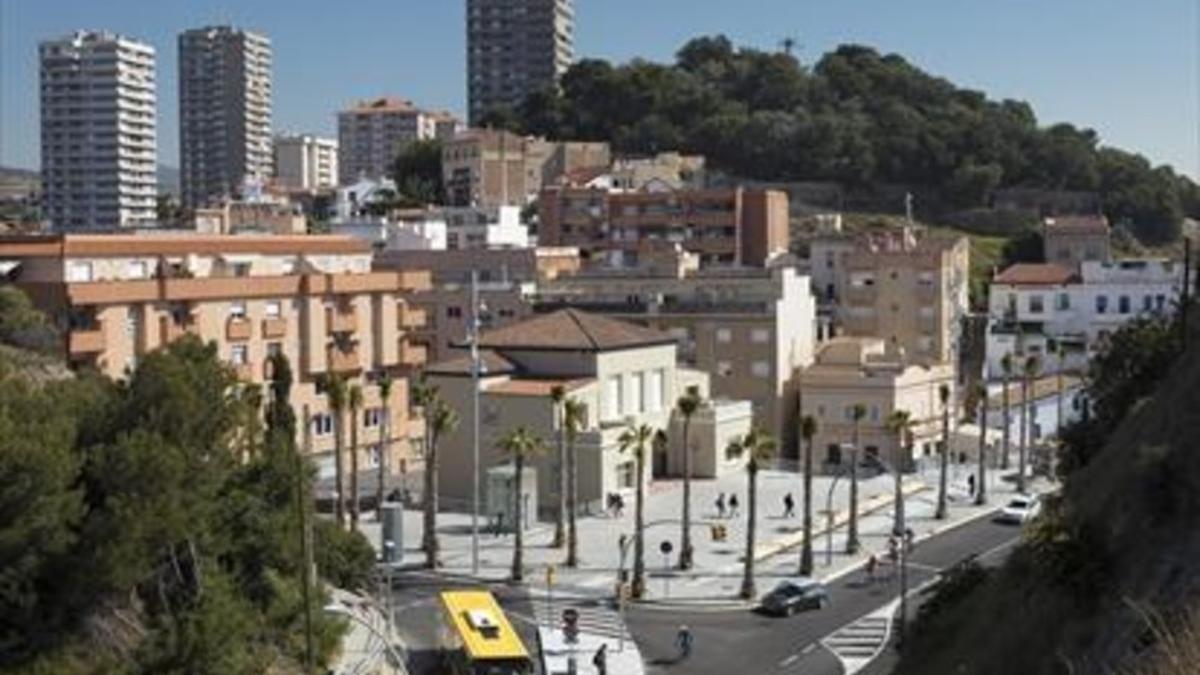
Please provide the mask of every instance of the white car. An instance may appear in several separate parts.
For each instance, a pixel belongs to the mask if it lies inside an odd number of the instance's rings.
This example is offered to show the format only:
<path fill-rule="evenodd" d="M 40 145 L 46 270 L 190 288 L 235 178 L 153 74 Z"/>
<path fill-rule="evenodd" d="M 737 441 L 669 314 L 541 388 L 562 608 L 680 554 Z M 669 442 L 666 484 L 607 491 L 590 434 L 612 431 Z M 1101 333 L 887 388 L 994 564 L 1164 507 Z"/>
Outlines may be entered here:
<path fill-rule="evenodd" d="M 1021 525 L 1035 518 L 1040 511 L 1040 503 L 1037 497 L 1028 495 L 1016 495 L 996 514 L 994 522 Z"/>

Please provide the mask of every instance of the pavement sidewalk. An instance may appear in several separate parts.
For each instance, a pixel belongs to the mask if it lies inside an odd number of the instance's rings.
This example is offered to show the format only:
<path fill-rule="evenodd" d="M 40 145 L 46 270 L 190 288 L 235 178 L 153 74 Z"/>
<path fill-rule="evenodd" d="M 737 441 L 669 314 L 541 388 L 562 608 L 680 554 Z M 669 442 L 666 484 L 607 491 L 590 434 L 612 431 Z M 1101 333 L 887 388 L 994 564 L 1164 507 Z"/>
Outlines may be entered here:
<path fill-rule="evenodd" d="M 362 596 L 333 587 L 330 591 L 330 603 L 325 607 L 326 612 L 343 618 L 347 624 L 347 631 L 342 640 L 339 652 L 330 665 L 329 672 L 335 675 L 408 675 L 402 654 L 403 644 L 398 635 L 389 630 L 385 616 L 374 603 Z"/>

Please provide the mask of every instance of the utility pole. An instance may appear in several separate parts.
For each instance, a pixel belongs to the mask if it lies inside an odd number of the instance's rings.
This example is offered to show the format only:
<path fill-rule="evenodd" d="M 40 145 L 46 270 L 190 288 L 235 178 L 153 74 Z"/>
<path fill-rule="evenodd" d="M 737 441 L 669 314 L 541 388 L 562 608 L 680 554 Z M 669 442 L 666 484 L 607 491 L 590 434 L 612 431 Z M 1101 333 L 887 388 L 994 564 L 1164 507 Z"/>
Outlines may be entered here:
<path fill-rule="evenodd" d="M 300 522 L 300 536 L 303 559 L 303 567 L 301 571 L 302 583 L 302 598 L 304 605 L 305 643 L 305 673 L 312 673 L 314 665 L 313 631 L 312 618 L 311 591 L 314 573 L 313 552 L 304 485 L 303 459 L 298 452 L 295 457 L 297 505 Z M 312 447 L 310 415 L 308 404 L 302 407 L 303 440 L 304 457 L 310 456 Z"/>
<path fill-rule="evenodd" d="M 473 269 L 471 273 L 470 301 L 471 307 L 469 333 L 472 379 L 472 464 L 471 569 L 473 577 L 479 575 L 479 535 L 478 524 L 480 493 L 480 386 L 481 362 L 478 343 L 480 323 L 478 289 L 478 271 Z"/>

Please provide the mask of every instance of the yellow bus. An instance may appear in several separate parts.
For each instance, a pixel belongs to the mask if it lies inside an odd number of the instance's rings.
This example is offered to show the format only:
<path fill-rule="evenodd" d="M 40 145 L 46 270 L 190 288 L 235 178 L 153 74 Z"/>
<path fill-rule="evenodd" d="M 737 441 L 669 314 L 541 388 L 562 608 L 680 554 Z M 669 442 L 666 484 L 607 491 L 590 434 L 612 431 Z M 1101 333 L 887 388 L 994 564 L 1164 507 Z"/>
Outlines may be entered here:
<path fill-rule="evenodd" d="M 455 675 L 525 675 L 533 672 L 533 663 L 521 640 L 491 592 L 484 590 L 455 590 L 440 593 L 444 617 L 442 624 L 442 641 L 444 660 L 448 673 Z"/>

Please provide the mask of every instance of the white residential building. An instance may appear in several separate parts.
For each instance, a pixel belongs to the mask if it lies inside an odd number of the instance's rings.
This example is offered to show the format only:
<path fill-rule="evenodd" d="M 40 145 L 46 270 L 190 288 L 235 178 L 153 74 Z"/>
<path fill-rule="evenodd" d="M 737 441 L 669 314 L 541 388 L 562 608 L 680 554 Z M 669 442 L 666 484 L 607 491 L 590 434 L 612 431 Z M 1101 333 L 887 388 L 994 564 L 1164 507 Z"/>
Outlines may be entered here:
<path fill-rule="evenodd" d="M 459 249 L 508 248 L 524 248 L 530 246 L 530 238 L 527 225 L 521 222 L 520 208 L 515 206 L 495 206 L 493 207 L 448 207 L 442 210 L 447 227 L 447 248 L 452 250 Z"/>
<path fill-rule="evenodd" d="M 148 225 L 155 221 L 157 189 L 155 51 L 152 46 L 110 33 L 81 31 L 39 44 L 40 67 L 42 174 L 48 219 L 57 230 L 110 229 Z"/>
<path fill-rule="evenodd" d="M 336 140 L 306 134 L 278 135 L 274 143 L 275 177 L 277 182 L 287 187 L 311 190 L 334 188 L 338 185 L 338 144 Z"/>
<path fill-rule="evenodd" d="M 988 377 L 994 379 L 1002 377 L 1001 362 L 1005 354 L 1041 356 L 1043 374 L 1060 370 L 1059 358 L 1046 356 L 1054 344 L 1064 344 L 1067 354 L 1063 367 L 1071 371 L 1079 371 L 1105 338 L 1127 321 L 1142 315 L 1171 311 L 1182 289 L 1183 266 L 1178 262 L 1154 259 L 1132 259 L 1110 262 L 1082 261 L 1077 269 L 1057 264 L 1015 264 L 997 275 L 992 284 L 989 299 L 989 315 L 986 345 L 986 368 Z"/>
<path fill-rule="evenodd" d="M 246 183 L 262 183 L 272 175 L 273 156 L 271 146 L 272 87 L 271 78 L 272 55 L 270 39 L 260 34 L 228 26 L 211 26 L 185 31 L 179 35 L 180 179 L 183 205 L 189 208 L 218 205 L 227 199 L 238 196 Z"/>
<path fill-rule="evenodd" d="M 361 216 L 332 223 L 331 228 L 334 233 L 348 236 L 369 242 L 376 251 L 445 251 L 447 247 L 447 233 L 445 220 L 435 213 L 427 213 L 423 215 L 403 214 L 398 218 L 383 216 Z"/>

